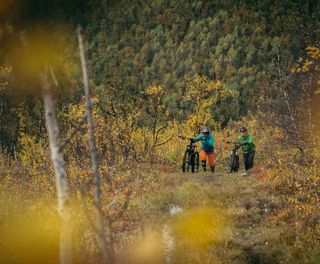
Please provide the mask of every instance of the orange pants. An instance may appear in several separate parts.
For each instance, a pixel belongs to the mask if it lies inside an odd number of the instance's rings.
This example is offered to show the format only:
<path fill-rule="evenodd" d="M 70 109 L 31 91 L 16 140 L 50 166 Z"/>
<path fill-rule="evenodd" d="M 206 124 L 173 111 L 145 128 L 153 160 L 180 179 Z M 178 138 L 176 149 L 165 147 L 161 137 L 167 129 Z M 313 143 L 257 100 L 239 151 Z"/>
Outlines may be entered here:
<path fill-rule="evenodd" d="M 215 165 L 214 152 L 207 152 L 203 150 L 201 150 L 200 153 L 200 159 L 202 162 L 206 162 L 207 156 L 208 158 L 208 162 L 210 167 L 214 166 Z"/>

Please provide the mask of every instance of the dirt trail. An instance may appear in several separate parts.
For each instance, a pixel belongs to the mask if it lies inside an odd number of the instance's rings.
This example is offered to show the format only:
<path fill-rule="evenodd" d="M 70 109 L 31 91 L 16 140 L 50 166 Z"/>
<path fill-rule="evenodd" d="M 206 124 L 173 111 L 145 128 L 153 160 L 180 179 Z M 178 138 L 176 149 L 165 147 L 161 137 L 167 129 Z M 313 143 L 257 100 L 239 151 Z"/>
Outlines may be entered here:
<path fill-rule="evenodd" d="M 190 173 L 185 174 L 178 172 L 164 175 L 165 179 L 165 183 L 159 190 L 159 195 L 157 200 L 161 205 L 162 210 L 166 204 L 176 204 L 184 208 L 190 208 L 205 204 L 214 207 L 222 208 L 227 212 L 231 219 L 232 225 L 232 238 L 221 248 L 214 249 L 223 259 L 223 263 L 283 263 L 279 258 L 278 253 L 270 246 L 272 241 L 279 236 L 279 228 L 271 226 L 269 219 L 273 212 L 277 207 L 279 203 L 279 198 L 270 194 L 265 187 L 266 182 L 260 179 L 256 173 L 249 176 L 241 176 L 241 172 L 237 173 L 226 173 L 227 169 L 222 167 L 218 167 L 216 173 L 202 172 L 192 174 Z"/>
<path fill-rule="evenodd" d="M 217 201 L 222 201 L 222 205 L 230 212 L 234 226 L 233 236 L 229 243 L 226 251 L 229 257 L 228 263 L 278 263 L 276 254 L 272 253 L 269 245 L 273 238 L 278 235 L 279 230 L 269 225 L 268 217 L 277 207 L 278 202 L 277 198 L 272 196 L 267 192 L 263 181 L 257 177 L 258 175 L 253 174 L 249 176 L 241 176 L 241 173 L 228 174 L 226 173 L 219 173 L 213 177 L 206 176 L 199 180 L 207 183 L 212 182 L 214 193 L 218 196 Z M 207 178 L 212 180 L 208 182 Z"/>

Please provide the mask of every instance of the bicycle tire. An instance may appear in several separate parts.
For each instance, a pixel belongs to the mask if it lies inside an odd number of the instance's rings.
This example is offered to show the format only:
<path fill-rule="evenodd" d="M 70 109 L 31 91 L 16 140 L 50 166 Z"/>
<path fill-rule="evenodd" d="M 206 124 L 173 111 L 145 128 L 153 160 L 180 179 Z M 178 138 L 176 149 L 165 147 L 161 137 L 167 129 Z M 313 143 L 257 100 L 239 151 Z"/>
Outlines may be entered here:
<path fill-rule="evenodd" d="M 194 173 L 195 171 L 195 163 L 191 164 L 191 172 Z"/>
<path fill-rule="evenodd" d="M 191 167 L 191 172 L 194 173 L 195 171 L 195 153 L 191 153 L 188 164 L 189 165 L 188 167 L 192 166 Z"/>
<path fill-rule="evenodd" d="M 189 156 L 189 152 L 190 151 L 186 150 L 183 157 L 182 170 L 184 172 L 185 172 L 189 169 L 187 165 L 188 164 L 188 160 L 187 157 Z"/>
<path fill-rule="evenodd" d="M 230 158 L 230 172 L 233 172 L 234 168 L 233 169 L 234 155 L 233 153 Z"/>
<path fill-rule="evenodd" d="M 235 156 L 233 153 L 230 158 L 230 168 L 231 172 L 234 172 L 234 162 Z"/>
<path fill-rule="evenodd" d="M 198 172 L 199 172 L 200 161 L 199 157 L 199 153 L 197 150 L 194 155 L 195 155 L 195 171 Z"/>
<path fill-rule="evenodd" d="M 230 171 L 233 172 L 238 172 L 239 166 L 239 157 L 234 153 L 232 153 L 230 159 Z"/>

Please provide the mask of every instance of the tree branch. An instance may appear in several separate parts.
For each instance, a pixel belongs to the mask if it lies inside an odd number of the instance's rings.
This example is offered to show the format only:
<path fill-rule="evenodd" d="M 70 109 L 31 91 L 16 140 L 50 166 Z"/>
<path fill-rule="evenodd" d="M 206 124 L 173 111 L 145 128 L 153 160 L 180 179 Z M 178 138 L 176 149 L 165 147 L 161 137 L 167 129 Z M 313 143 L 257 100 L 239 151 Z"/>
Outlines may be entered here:
<path fill-rule="evenodd" d="M 62 143 L 60 148 L 60 152 L 64 149 L 66 145 L 70 143 L 71 140 L 76 134 L 80 129 L 82 125 L 86 120 L 87 116 L 87 112 L 86 112 L 79 121 L 78 124 L 69 137 L 67 137 L 63 143 Z"/>
<path fill-rule="evenodd" d="M 173 136 L 168 139 L 162 142 L 155 145 L 154 147 L 156 147 L 167 144 L 168 142 L 172 140 L 174 136 Z"/>
<path fill-rule="evenodd" d="M 98 222 L 98 226 L 101 245 L 101 249 L 103 258 L 103 263 L 113 263 L 113 256 L 108 248 L 106 240 L 104 236 L 104 221 L 101 208 L 100 189 L 100 181 L 98 164 L 96 150 L 96 143 L 94 133 L 94 126 L 92 114 L 92 110 L 93 106 L 91 98 L 91 92 L 89 86 L 89 82 L 86 62 L 83 44 L 82 28 L 79 25 L 77 30 L 78 38 L 80 55 L 84 89 L 86 102 L 86 114 L 88 126 L 89 138 L 89 145 L 92 165 L 94 182 L 94 201 L 97 209 L 96 212 Z"/>

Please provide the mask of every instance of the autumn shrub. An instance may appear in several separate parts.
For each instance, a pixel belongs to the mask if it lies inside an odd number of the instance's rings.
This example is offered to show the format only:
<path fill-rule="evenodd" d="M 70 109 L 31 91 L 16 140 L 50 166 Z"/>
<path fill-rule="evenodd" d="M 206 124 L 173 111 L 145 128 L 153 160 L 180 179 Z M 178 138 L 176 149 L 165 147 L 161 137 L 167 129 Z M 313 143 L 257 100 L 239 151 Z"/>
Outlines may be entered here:
<path fill-rule="evenodd" d="M 256 156 L 257 166 L 254 170 L 254 176 L 259 177 L 266 182 L 266 191 L 275 194 L 281 198 L 281 207 L 276 210 L 271 217 L 269 221 L 278 226 L 284 226 L 278 242 L 279 250 L 287 253 L 284 253 L 288 263 L 303 263 L 307 260 L 313 264 L 320 252 L 319 244 L 320 240 L 319 223 L 320 219 L 319 208 L 320 164 L 317 155 L 318 152 L 315 141 L 305 145 L 306 152 L 302 153 L 295 145 L 291 145 L 284 130 L 278 127 L 271 127 L 264 121 L 266 116 L 260 113 L 254 116 L 249 116 L 239 121 L 229 123 L 228 128 L 223 132 L 228 135 L 232 135 L 233 127 L 237 127 L 241 124 L 247 125 L 249 131 L 253 136 L 256 146 Z M 272 121 L 272 116 L 268 115 L 268 119 Z"/>
<path fill-rule="evenodd" d="M 186 207 L 199 197 L 204 201 L 208 191 L 202 184 L 192 183 L 181 184 L 174 194 L 164 193 L 150 195 L 163 183 L 164 175 L 160 175 L 157 165 L 165 164 L 170 167 L 164 174 L 175 171 L 180 167 L 183 153 L 189 141 L 178 138 L 179 134 L 189 137 L 198 136 L 203 125 L 208 125 L 212 128 L 215 138 L 216 160 L 222 171 L 227 164 L 231 147 L 225 141 L 236 141 L 239 135 L 238 128 L 245 124 L 253 137 L 257 149 L 253 176 L 268 182 L 268 191 L 275 193 L 282 198 L 282 206 L 272 214 L 272 223 L 279 225 L 284 222 L 288 225 L 281 232 L 282 240 L 278 242 L 284 252 L 289 252 L 289 259 L 301 258 L 311 259 L 319 252 L 319 183 L 319 149 L 316 144 L 306 145 L 306 152 L 302 153 L 297 147 L 288 143 L 286 131 L 281 127 L 269 126 L 275 116 L 258 111 L 236 121 L 232 121 L 222 130 L 209 111 L 197 111 L 197 107 L 204 105 L 209 108 L 214 106 L 218 97 L 231 97 L 229 93 L 223 94 L 223 84 L 210 82 L 201 79 L 193 80 L 189 92 L 191 96 L 197 97 L 194 114 L 190 114 L 183 122 L 176 120 L 166 122 L 165 126 L 143 127 L 138 123 L 142 113 L 138 111 L 124 115 L 106 117 L 96 104 L 94 113 L 95 131 L 100 169 L 103 210 L 105 217 L 111 219 L 109 236 L 115 245 L 127 245 L 134 243 L 133 233 L 137 230 L 146 206 L 157 210 L 163 208 L 167 202 L 182 204 Z M 91 217 L 94 213 L 92 169 L 89 155 L 87 126 L 85 122 L 78 125 L 85 113 L 84 104 L 69 104 L 60 112 L 62 152 L 65 159 L 73 202 L 77 209 L 73 212 L 78 223 L 74 225 L 77 255 L 80 259 L 91 259 L 94 264 L 98 253 L 97 236 Z M 4 154 L 0 157 L 2 185 L 8 188 L 6 196 L 22 198 L 31 194 L 25 190 L 34 190 L 30 199 L 36 200 L 41 198 L 42 206 L 53 203 L 55 181 L 45 134 L 41 138 L 22 133 L 19 137 L 20 150 L 16 160 L 9 160 Z M 195 85 L 208 86 L 208 98 L 198 94 Z M 158 102 L 158 94 L 162 95 L 162 90 L 158 87 L 149 90 L 154 102 Z M 214 101 L 208 100 L 211 95 L 216 96 Z M 142 206 L 140 196 L 146 199 Z M 33 207 L 38 209 L 39 204 Z M 200 207 L 208 204 L 199 204 Z M 158 207 L 154 208 L 155 203 Z"/>

